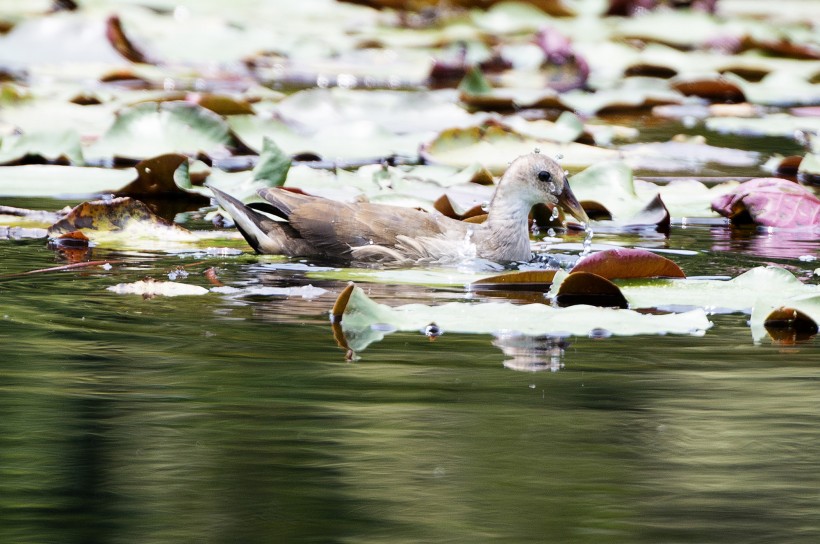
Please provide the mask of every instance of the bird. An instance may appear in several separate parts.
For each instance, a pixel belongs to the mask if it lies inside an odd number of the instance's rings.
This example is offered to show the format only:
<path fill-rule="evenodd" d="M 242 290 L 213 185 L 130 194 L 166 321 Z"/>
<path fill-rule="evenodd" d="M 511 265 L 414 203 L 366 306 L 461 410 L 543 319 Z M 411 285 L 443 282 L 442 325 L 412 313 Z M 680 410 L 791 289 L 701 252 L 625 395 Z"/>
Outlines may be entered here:
<path fill-rule="evenodd" d="M 447 264 L 477 258 L 499 263 L 529 261 L 532 257 L 529 234 L 529 214 L 534 205 L 541 203 L 560 207 L 586 225 L 589 219 L 570 188 L 566 173 L 555 160 L 536 151 L 519 157 L 512 161 L 498 183 L 488 206 L 486 220 L 479 224 L 455 220 L 440 213 L 367 202 L 345 203 L 321 197 L 294 192 L 280 187 L 258 189 L 257 194 L 265 201 L 247 205 L 218 188 L 210 187 L 219 206 L 232 217 L 238 230 L 257 253 L 340 259 L 358 262 L 422 262 Z"/>

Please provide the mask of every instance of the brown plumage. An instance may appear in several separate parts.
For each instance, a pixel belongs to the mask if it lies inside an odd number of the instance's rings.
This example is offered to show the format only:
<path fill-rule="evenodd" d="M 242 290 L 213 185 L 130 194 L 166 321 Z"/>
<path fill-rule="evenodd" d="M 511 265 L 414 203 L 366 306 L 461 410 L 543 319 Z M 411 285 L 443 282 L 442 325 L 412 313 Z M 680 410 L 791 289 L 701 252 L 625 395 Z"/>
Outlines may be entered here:
<path fill-rule="evenodd" d="M 248 206 L 219 190 L 211 187 L 218 202 L 233 218 L 237 227 L 252 247 L 259 253 L 327 257 L 366 261 L 428 261 L 451 262 L 476 257 L 498 262 L 530 260 L 531 256 L 528 223 L 530 209 L 537 203 L 557 204 L 585 223 L 588 218 L 572 193 L 562 169 L 554 160 L 535 152 L 518 158 L 512 163 L 499 182 L 489 206 L 487 220 L 481 224 L 464 223 L 439 214 L 373 203 L 344 203 L 276 188 L 261 189 L 257 192 L 266 202 Z M 273 220 L 260 211 L 279 217 L 282 221 Z"/>

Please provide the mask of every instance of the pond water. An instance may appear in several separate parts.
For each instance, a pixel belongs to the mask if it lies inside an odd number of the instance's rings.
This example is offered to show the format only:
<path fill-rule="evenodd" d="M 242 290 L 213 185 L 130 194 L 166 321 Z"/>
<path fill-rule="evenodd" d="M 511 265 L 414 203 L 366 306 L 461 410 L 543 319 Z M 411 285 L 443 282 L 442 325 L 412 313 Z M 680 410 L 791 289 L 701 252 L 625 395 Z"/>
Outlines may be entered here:
<path fill-rule="evenodd" d="M 96 267 L 0 278 L 0 541 L 18 543 L 169 542 L 818 542 L 820 530 L 820 340 L 790 344 L 753 343 L 745 314 L 712 315 L 713 327 L 703 336 L 571 337 L 558 347 L 548 338 L 526 339 L 447 333 L 432 342 L 420 332 L 390 334 L 349 362 L 333 337 L 327 314 L 345 283 L 305 277 L 304 266 L 283 267 L 280 260 L 176 254 L 95 250 L 91 258 L 119 261 L 109 271 Z M 820 254 L 817 237 L 734 230 L 720 222 L 674 226 L 669 239 L 648 239 L 645 244 L 696 252 L 675 258 L 689 275 L 735 275 L 759 264 L 785 265 L 804 281 L 818 265 L 797 257 Z M 328 291 L 314 298 L 209 293 L 205 296 L 149 299 L 113 294 L 107 286 L 171 272 L 182 264 L 190 275 L 187 282 L 209 286 L 202 271 L 213 266 L 226 286 L 316 286 Z M 0 246 L 4 275 L 64 264 L 41 240 L 2 240 Z M 465 300 L 465 290 L 363 283 L 370 297 L 387 304 Z M 6 203 L 55 210 L 65 202 L 38 200 Z M 540 372 L 516 370 L 533 359 L 542 363 Z"/>

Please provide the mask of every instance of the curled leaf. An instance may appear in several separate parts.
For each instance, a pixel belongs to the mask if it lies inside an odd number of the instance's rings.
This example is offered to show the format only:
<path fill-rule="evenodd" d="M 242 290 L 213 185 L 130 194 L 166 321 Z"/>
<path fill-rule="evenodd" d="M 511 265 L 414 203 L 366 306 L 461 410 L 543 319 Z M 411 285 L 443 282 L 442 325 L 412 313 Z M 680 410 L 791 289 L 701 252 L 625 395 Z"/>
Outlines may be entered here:
<path fill-rule="evenodd" d="M 604 277 L 588 272 L 579 271 L 570 273 L 564 280 L 555 296 L 555 300 L 559 306 L 565 307 L 583 304 L 603 307 L 628 308 L 627 301 L 617 286 Z"/>
<path fill-rule="evenodd" d="M 717 197 L 712 202 L 712 209 L 738 223 L 748 222 L 771 227 L 796 228 L 820 225 L 820 199 L 808 189 L 797 184 L 780 178 L 756 178 L 743 183 L 728 193 Z"/>

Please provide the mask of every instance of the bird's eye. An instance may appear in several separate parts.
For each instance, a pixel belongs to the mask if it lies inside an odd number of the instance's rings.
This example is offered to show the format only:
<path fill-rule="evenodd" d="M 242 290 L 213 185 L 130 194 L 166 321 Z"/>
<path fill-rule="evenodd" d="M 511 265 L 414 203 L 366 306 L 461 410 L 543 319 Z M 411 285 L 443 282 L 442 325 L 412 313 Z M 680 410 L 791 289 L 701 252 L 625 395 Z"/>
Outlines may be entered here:
<path fill-rule="evenodd" d="M 551 174 L 547 171 L 539 171 L 537 175 L 539 181 L 543 182 L 547 182 L 551 180 Z"/>

